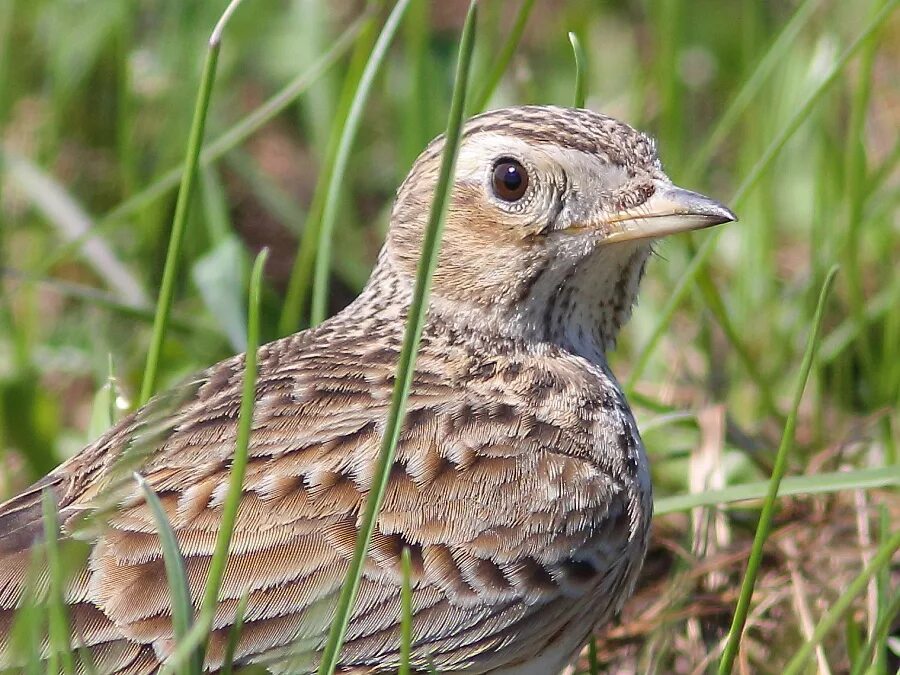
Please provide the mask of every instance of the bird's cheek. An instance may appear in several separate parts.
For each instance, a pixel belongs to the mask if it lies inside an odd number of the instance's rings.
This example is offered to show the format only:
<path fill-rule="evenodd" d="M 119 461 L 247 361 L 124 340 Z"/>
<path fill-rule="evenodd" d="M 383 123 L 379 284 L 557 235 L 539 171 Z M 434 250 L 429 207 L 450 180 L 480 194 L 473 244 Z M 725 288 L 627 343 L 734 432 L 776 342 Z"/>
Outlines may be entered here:
<path fill-rule="evenodd" d="M 604 214 L 595 205 L 586 203 L 582 200 L 573 199 L 558 207 L 552 214 L 549 220 L 548 233 L 567 233 L 571 234 L 594 229 Z"/>

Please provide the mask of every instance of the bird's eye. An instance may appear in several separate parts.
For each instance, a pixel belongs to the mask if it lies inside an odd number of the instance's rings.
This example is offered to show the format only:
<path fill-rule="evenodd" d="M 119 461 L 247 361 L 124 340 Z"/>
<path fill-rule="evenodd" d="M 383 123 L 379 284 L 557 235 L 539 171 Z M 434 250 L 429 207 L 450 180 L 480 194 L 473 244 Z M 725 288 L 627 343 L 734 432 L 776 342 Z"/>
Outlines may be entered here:
<path fill-rule="evenodd" d="M 528 186 L 528 174 L 519 161 L 511 158 L 502 158 L 496 162 L 493 171 L 493 191 L 498 198 L 508 202 L 515 202 L 523 197 Z"/>

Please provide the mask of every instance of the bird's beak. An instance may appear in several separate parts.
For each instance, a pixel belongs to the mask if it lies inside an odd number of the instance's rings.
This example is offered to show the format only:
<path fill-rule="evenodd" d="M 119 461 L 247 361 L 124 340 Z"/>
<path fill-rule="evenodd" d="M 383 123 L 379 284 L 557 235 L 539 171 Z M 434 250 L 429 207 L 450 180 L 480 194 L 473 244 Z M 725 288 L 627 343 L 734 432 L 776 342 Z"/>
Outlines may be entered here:
<path fill-rule="evenodd" d="M 610 243 L 663 237 L 675 233 L 705 228 L 723 223 L 736 221 L 737 217 L 732 211 L 720 203 L 705 196 L 664 182 L 658 181 L 654 194 L 641 205 L 615 214 L 606 220 L 606 235 L 603 240 Z"/>

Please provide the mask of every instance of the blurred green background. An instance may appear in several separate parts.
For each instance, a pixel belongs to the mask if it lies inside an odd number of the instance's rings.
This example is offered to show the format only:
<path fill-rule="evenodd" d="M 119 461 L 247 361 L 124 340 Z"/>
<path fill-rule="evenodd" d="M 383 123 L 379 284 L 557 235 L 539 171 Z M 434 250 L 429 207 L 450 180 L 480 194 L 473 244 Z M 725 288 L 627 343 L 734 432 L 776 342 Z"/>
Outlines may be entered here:
<path fill-rule="evenodd" d="M 896 471 L 900 393 L 900 171 L 900 13 L 886 0 L 779 2 L 541 0 L 535 3 L 519 45 L 489 105 L 532 103 L 572 104 L 575 72 L 567 31 L 576 32 L 587 52 L 587 105 L 655 134 L 666 170 L 676 182 L 731 204 L 741 219 L 736 225 L 661 242 L 646 278 L 639 306 L 611 361 L 634 403 L 652 459 L 657 490 L 661 496 L 766 478 L 784 421 L 819 290 L 830 265 L 841 264 L 791 455 L 791 473 L 819 473 L 848 468 Z M 91 423 L 94 397 L 114 370 L 118 409 L 126 412 L 137 398 L 174 207 L 177 174 L 162 178 L 183 159 L 207 38 L 226 3 L 207 0 L 1 0 L 0 19 L 0 498 L 22 487 L 80 448 L 102 429 Z M 328 145 L 365 4 L 351 1 L 245 0 L 226 31 L 207 127 L 207 142 L 241 131 L 239 122 L 298 76 L 303 92 L 249 138 L 203 166 L 186 236 L 171 327 L 163 352 L 163 387 L 242 348 L 248 261 L 263 245 L 271 248 L 264 310 L 266 338 L 278 338 L 286 286 Z M 343 188 L 329 293 L 332 312 L 346 304 L 364 283 L 382 241 L 392 196 L 419 151 L 445 124 L 464 2 L 413 2 L 367 105 Z M 486 1 L 482 6 L 473 77 L 475 94 L 484 88 L 522 3 Z M 673 548 L 699 555 L 696 525 L 675 519 L 659 527 Z M 752 534 L 752 516 L 737 512 L 726 521 L 734 539 Z M 815 523 L 815 503 L 786 509 L 785 522 Z M 895 508 L 897 496 L 878 492 L 861 497 Z M 702 549 L 727 547 L 731 540 L 711 537 Z M 679 569 L 669 554 L 661 573 Z"/>

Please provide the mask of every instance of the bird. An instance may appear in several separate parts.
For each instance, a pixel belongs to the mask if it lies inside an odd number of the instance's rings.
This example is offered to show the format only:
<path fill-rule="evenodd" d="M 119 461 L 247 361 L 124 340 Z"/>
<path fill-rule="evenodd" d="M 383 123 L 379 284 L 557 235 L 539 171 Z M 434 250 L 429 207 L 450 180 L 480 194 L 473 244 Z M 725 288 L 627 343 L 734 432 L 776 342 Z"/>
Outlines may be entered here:
<path fill-rule="evenodd" d="M 483 112 L 464 123 L 407 411 L 336 672 L 363 675 L 395 672 L 400 660 L 401 554 L 410 551 L 412 597 L 412 672 L 548 675 L 564 670 L 593 632 L 609 622 L 632 594 L 647 548 L 653 508 L 649 464 L 634 416 L 606 358 L 630 316 L 654 242 L 664 236 L 737 220 L 722 203 L 675 185 L 663 170 L 653 138 L 613 118 L 590 110 L 546 106 L 518 106 Z M 248 463 L 230 553 L 202 668 L 212 673 L 222 669 L 239 602 L 246 596 L 246 612 L 233 657 L 236 664 L 259 664 L 275 673 L 315 673 L 354 548 L 394 387 L 396 368 L 444 146 L 441 136 L 425 147 L 396 193 L 384 246 L 361 294 L 338 314 L 316 326 L 260 347 Z M 93 661 L 96 672 L 134 675 L 158 671 L 176 645 L 160 537 L 150 506 L 131 476 L 136 471 L 159 497 L 182 552 L 192 601 L 198 607 L 220 521 L 234 449 L 245 359 L 238 354 L 159 394 L 24 492 L 0 505 L 0 667 L 15 665 L 11 626 L 28 590 L 30 564 L 43 537 L 42 494 L 50 495 L 60 524 L 60 543 L 84 546 L 85 561 L 66 558 L 69 575 L 64 594 L 75 645 Z"/>

